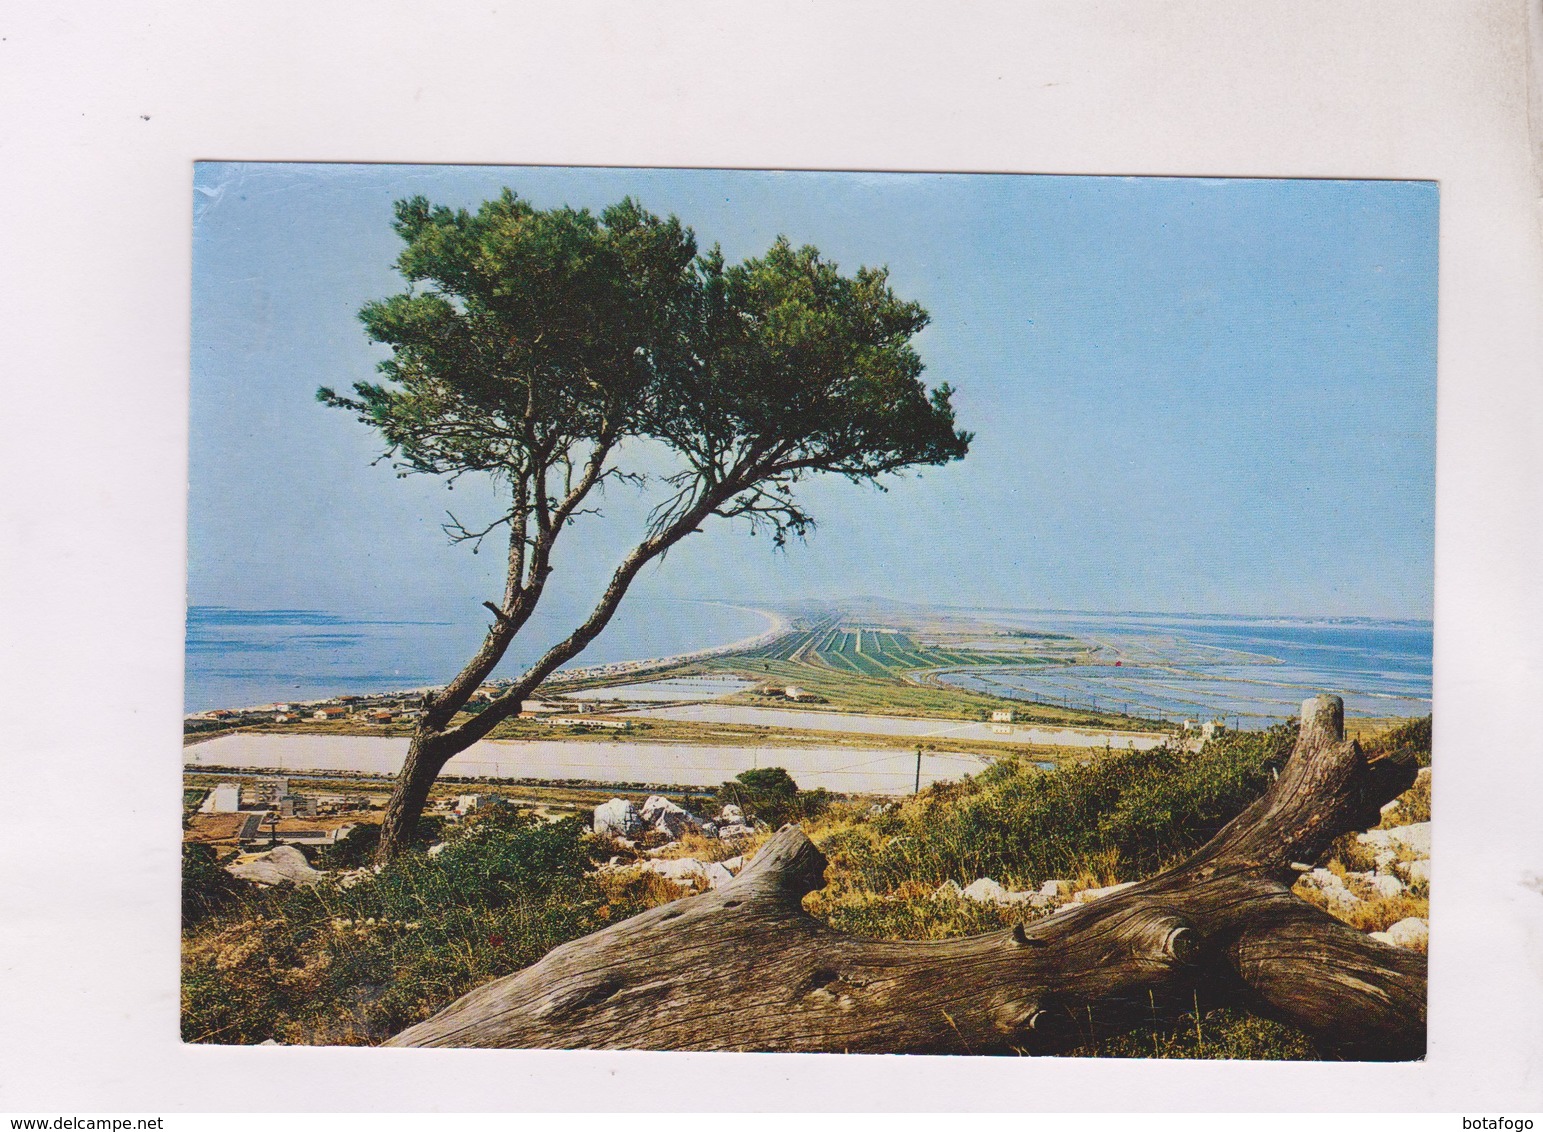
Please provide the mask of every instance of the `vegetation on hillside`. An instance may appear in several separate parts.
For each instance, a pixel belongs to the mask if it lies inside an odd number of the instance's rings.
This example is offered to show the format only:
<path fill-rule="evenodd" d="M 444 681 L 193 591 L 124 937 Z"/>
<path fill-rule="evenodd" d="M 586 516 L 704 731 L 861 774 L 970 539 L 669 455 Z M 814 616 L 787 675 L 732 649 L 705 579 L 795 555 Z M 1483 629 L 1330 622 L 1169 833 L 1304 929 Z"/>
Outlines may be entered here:
<path fill-rule="evenodd" d="M 440 853 L 408 852 L 379 874 L 363 871 L 348 882 L 247 891 L 233 907 L 194 926 L 185 934 L 182 996 L 184 1041 L 250 1044 L 273 1038 L 284 1044 L 372 1044 L 421 1019 L 477 985 L 530 964 L 554 946 L 643 909 L 643 900 L 614 900 L 588 875 L 598 849 L 577 819 L 546 824 L 513 809 L 494 807 L 485 818 L 459 826 Z"/>
<path fill-rule="evenodd" d="M 479 984 L 522 968 L 558 944 L 687 893 L 656 874 L 594 868 L 613 848 L 590 837 L 578 819 L 543 823 L 526 811 L 497 807 L 445 833 L 444 849 L 410 851 L 378 874 L 363 869 L 309 888 L 259 891 L 233 881 L 204 853 L 185 861 L 196 897 L 185 924 L 183 1004 L 186 1041 L 371 1044 L 431 1014 Z M 780 768 L 763 768 L 720 788 L 717 801 L 737 803 L 767 824 L 798 819 L 831 860 L 827 886 L 805 899 L 809 912 L 841 931 L 880 938 L 936 939 L 991 930 L 1044 914 L 1026 904 L 997 905 L 950 897 L 946 885 L 989 877 L 1018 890 L 1060 879 L 1073 891 L 1143 877 L 1189 854 L 1261 793 L 1296 741 L 1294 725 L 1263 732 L 1222 734 L 1199 750 L 1105 751 L 1052 772 L 1013 757 L 964 782 L 933 787 L 904 802 L 876 805 L 803 790 Z M 1190 1015 L 1079 1051 L 1094 1056 L 1298 1058 L 1318 1056 L 1304 1036 L 1288 1027 L 1197 999 Z M 1426 910 L 1426 891 L 1418 885 L 1397 897 L 1336 915 L 1367 931 Z M 1406 752 L 1429 761 L 1429 722 L 1417 721 L 1371 740 L 1372 753 Z M 1429 777 L 1405 794 L 1387 820 L 1394 825 L 1429 818 Z M 732 847 L 689 834 L 672 852 L 721 860 Z M 1337 845 L 1330 869 L 1360 868 L 1353 836 Z"/>

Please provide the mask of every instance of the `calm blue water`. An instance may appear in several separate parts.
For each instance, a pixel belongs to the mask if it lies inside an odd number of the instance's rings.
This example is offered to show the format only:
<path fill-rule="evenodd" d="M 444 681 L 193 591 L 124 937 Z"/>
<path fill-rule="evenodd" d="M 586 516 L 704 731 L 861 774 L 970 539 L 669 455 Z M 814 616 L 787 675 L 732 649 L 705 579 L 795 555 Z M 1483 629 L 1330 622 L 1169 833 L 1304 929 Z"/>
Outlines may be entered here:
<path fill-rule="evenodd" d="M 385 616 L 351 615 L 312 610 L 246 610 L 202 606 L 190 608 L 188 616 L 184 709 L 189 712 L 421 687 L 446 682 L 475 650 L 487 625 L 485 619 L 471 618 L 461 622 L 393 619 Z M 658 600 L 624 604 L 611 625 L 573 664 L 579 666 L 674 655 L 729 643 L 765 631 L 769 622 L 752 610 L 708 602 Z M 540 626 L 532 622 L 537 640 L 512 648 L 496 675 L 515 676 L 549 641 L 539 639 Z"/>
<path fill-rule="evenodd" d="M 989 610 L 976 614 L 997 623 L 1063 633 L 1100 650 L 1098 664 L 974 670 L 942 676 L 947 683 L 1015 698 L 1082 704 L 1171 719 L 1225 717 L 1244 727 L 1259 727 L 1295 715 L 1305 697 L 1325 691 L 1342 694 L 1351 715 L 1414 716 L 1431 711 L 1432 629 L 1428 622 L 1357 619 L 1296 619 Z M 419 687 L 445 682 L 478 645 L 484 622 L 473 618 L 457 623 L 297 610 L 244 610 L 194 606 L 188 613 L 186 711 Z M 765 630 L 766 620 L 751 610 L 716 603 L 660 600 L 625 604 L 610 628 L 575 663 L 588 665 L 672 655 L 734 642 Z M 538 644 L 513 649 L 498 674 L 514 675 L 535 657 Z"/>
<path fill-rule="evenodd" d="M 949 674 L 942 679 L 957 686 L 1025 699 L 1079 703 L 1169 719 L 1225 717 L 1243 727 L 1261 727 L 1296 714 L 1303 699 L 1323 691 L 1344 695 L 1348 713 L 1365 716 L 1411 716 L 1431 711 L 1433 635 L 1431 623 L 1360 618 L 1301 619 L 1139 614 L 1035 613 L 993 610 L 988 615 L 992 621 L 1065 633 L 1099 649 L 1100 664 Z"/>

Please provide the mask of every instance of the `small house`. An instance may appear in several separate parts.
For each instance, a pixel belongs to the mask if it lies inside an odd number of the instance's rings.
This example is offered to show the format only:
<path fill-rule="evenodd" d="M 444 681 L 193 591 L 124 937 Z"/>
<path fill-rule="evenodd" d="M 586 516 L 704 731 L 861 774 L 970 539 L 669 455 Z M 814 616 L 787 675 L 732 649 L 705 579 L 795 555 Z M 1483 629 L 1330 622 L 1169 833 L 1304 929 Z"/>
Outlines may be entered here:
<path fill-rule="evenodd" d="M 476 809 L 503 803 L 502 796 L 495 794 L 466 794 L 457 797 L 452 808 L 453 814 L 462 818 Z"/>
<path fill-rule="evenodd" d="M 992 711 L 990 719 L 992 723 L 1013 723 L 1015 716 L 1014 710 L 1009 709 L 1007 710 L 996 710 Z"/>

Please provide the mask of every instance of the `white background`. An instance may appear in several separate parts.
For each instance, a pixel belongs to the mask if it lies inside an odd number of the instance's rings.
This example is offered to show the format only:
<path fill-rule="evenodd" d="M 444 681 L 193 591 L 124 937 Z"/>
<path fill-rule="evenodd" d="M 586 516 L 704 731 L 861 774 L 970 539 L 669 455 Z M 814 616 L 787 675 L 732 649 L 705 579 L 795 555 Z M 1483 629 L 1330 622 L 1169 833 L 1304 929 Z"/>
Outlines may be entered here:
<path fill-rule="evenodd" d="M 239 7 L 180 3 L 12 4 L 0 12 L 0 395 L 0 578 L 5 775 L 0 836 L 0 1109 L 48 1111 L 390 1110 L 596 1107 L 1509 1110 L 1543 1108 L 1543 885 L 1540 585 L 1543 261 L 1534 148 L 1528 136 L 1528 11 L 1522 0 L 1140 0 L 1007 3 L 267 3 Z M 1442 182 L 1436 669 L 1437 777 L 1430 1060 L 1414 1065 L 1131 1063 L 1055 1060 L 182 1048 L 177 1039 L 177 844 L 183 583 L 191 162 L 203 158 L 1421 178 Z"/>

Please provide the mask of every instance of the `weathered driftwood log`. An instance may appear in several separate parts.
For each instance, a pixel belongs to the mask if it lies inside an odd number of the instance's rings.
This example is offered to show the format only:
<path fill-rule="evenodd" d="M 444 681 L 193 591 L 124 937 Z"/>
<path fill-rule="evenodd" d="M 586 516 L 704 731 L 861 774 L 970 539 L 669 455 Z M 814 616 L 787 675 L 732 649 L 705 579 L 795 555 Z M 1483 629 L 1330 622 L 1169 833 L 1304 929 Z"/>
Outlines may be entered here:
<path fill-rule="evenodd" d="M 1343 702 L 1325 695 L 1307 702 L 1296 749 L 1269 790 L 1187 861 L 1120 892 L 999 933 L 934 942 L 880 942 L 837 933 L 804 912 L 801 899 L 824 884 L 825 858 L 796 826 L 782 829 L 731 884 L 657 908 L 555 949 L 534 966 L 480 988 L 391 1040 L 388 1045 L 693 1050 L 1050 1054 L 1187 1007 L 1199 999 L 1233 1001 L 1300 1027 L 1330 1053 L 1369 1060 L 1421 1057 L 1425 1039 L 1425 956 L 1371 941 L 1290 893 L 1299 865 L 1319 861 L 1337 835 L 1374 824 L 1381 804 L 1407 789 L 1417 770 L 1411 763 L 1367 759 L 1356 743 L 1343 741 Z"/>

